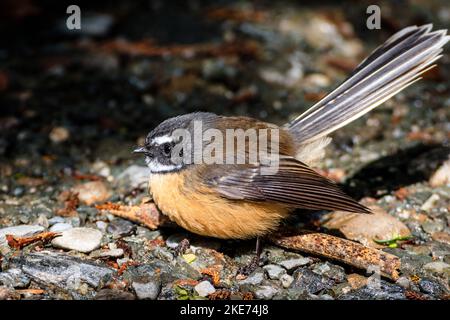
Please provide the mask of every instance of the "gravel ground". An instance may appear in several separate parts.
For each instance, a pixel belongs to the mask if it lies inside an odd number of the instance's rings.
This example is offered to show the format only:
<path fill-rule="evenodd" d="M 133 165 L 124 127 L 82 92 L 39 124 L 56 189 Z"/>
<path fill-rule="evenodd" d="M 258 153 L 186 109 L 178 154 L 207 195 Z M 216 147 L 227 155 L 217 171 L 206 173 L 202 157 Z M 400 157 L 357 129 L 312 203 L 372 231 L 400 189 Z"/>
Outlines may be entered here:
<path fill-rule="evenodd" d="M 339 183 L 352 196 L 377 206 L 380 214 L 374 224 L 355 217 L 340 221 L 334 213 L 300 213 L 293 218 L 292 225 L 341 236 L 401 257 L 400 279 L 383 278 L 373 286 L 371 273 L 324 258 L 265 245 L 261 266 L 247 278 L 236 278 L 237 269 L 253 257 L 254 241 L 222 241 L 197 237 L 178 228 L 149 229 L 94 207 L 107 202 L 138 205 L 147 199 L 147 170 L 142 159 L 131 154 L 133 147 L 142 142 L 147 132 L 165 118 L 199 109 L 229 115 L 246 115 L 281 124 L 301 113 L 339 83 L 363 57 L 395 31 L 407 25 L 434 22 L 436 29 L 450 24 L 450 10 L 444 1 L 382 2 L 382 30 L 372 31 L 365 29 L 366 5 L 352 2 L 346 7 L 333 4 L 299 6 L 289 1 L 248 3 L 238 2 L 228 6 L 201 6 L 195 1 L 184 7 L 155 2 L 137 5 L 124 1 L 102 8 L 80 2 L 86 25 L 75 34 L 64 27 L 65 8 L 32 1 L 9 1 L 2 5 L 7 17 L 0 20 L 0 104 L 0 299 L 448 299 L 450 294 L 450 147 L 450 77 L 448 47 L 438 66 L 421 81 L 372 112 L 336 133 L 320 171 Z M 60 232 L 62 236 L 14 248 L 5 236 L 25 237 L 47 232 Z M 176 247 L 186 237 L 192 245 L 184 255 L 176 255 Z M 14 2 L 27 10 L 15 10 Z M 393 241 L 375 243 L 374 238 Z"/>

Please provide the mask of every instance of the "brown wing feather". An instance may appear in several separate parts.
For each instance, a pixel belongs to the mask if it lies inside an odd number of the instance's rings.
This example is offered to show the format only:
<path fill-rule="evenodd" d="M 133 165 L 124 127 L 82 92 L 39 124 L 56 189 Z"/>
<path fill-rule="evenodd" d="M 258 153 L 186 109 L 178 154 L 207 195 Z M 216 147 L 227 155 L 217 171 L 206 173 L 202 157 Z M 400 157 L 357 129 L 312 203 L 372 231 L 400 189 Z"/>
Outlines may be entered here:
<path fill-rule="evenodd" d="M 279 164 L 279 168 L 276 174 L 267 175 L 261 174 L 261 167 L 256 165 L 236 166 L 231 166 L 229 171 L 216 174 L 209 181 L 213 188 L 224 197 L 236 200 L 267 201 L 284 203 L 290 206 L 300 208 L 318 210 L 342 210 L 360 213 L 370 213 L 370 210 L 357 202 L 344 193 L 336 184 L 322 176 L 306 165 L 291 157 L 282 157 Z"/>

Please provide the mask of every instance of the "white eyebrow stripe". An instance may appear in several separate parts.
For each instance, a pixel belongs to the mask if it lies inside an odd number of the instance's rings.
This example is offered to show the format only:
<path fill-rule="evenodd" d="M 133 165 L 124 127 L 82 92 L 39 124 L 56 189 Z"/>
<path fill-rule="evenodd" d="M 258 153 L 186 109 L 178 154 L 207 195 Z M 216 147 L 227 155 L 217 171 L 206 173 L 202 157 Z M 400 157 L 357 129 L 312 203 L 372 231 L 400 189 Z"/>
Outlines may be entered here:
<path fill-rule="evenodd" d="M 152 140 L 152 144 L 154 144 L 161 145 L 161 144 L 173 142 L 173 138 L 174 137 L 165 135 L 166 136 L 161 136 L 153 138 Z"/>

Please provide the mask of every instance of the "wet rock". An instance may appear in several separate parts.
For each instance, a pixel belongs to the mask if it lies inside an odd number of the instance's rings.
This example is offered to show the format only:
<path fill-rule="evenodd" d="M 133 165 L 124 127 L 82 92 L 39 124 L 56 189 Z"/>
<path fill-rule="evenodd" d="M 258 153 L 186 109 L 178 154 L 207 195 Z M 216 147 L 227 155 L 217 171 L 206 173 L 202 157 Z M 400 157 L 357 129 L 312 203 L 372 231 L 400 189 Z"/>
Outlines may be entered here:
<path fill-rule="evenodd" d="M 61 235 L 57 237 L 52 240 L 52 245 L 56 247 L 69 250 L 73 250 L 85 253 L 88 253 L 100 247 L 101 242 L 102 238 L 102 234 L 99 230 L 88 228 L 74 228 L 62 232 Z"/>
<path fill-rule="evenodd" d="M 429 294 L 438 297 L 446 293 L 447 293 L 447 291 L 444 286 L 437 282 L 429 279 L 424 278 L 420 280 L 418 284 L 421 291 L 427 294 Z"/>
<path fill-rule="evenodd" d="M 73 228 L 71 224 L 65 223 L 56 223 L 50 227 L 49 231 L 54 232 L 60 232 L 68 230 Z"/>
<path fill-rule="evenodd" d="M 398 285 L 390 284 L 384 280 L 380 280 L 380 286 L 365 286 L 358 289 L 342 295 L 338 297 L 341 300 L 405 300 L 404 289 Z"/>
<path fill-rule="evenodd" d="M 128 236 L 135 232 L 136 228 L 135 224 L 127 220 L 117 218 L 110 222 L 107 228 L 107 232 L 112 234 L 114 238 L 119 238 L 124 236 Z"/>
<path fill-rule="evenodd" d="M 434 274 L 450 276 L 450 265 L 446 263 L 438 261 L 434 262 L 431 262 L 424 265 L 424 269 Z"/>
<path fill-rule="evenodd" d="M 136 298 L 135 297 L 132 293 L 116 289 L 101 289 L 96 295 L 94 299 L 97 300 L 133 300 Z"/>
<path fill-rule="evenodd" d="M 91 181 L 86 183 L 75 186 L 72 190 L 73 193 L 78 193 L 78 199 L 82 202 L 89 206 L 94 204 L 98 202 L 103 202 L 107 200 L 111 195 L 110 191 L 105 184 L 101 181 Z"/>
<path fill-rule="evenodd" d="M 45 229 L 44 227 L 36 225 L 20 225 L 16 226 L 8 227 L 0 229 L 0 246 L 6 244 L 6 240 L 5 236 L 9 234 L 10 234 L 17 237 L 21 237 L 28 236 L 44 231 Z"/>
<path fill-rule="evenodd" d="M 206 297 L 210 294 L 214 293 L 216 291 L 214 287 L 209 281 L 203 281 L 199 283 L 194 287 L 194 288 L 197 293 L 200 297 Z"/>
<path fill-rule="evenodd" d="M 297 269 L 293 275 L 294 281 L 291 286 L 291 288 L 301 292 L 305 292 L 307 293 L 314 294 L 318 293 L 323 290 L 331 288 L 335 283 L 333 280 L 326 277 L 323 277 L 315 273 L 308 269 L 304 268 L 305 269 Z"/>
<path fill-rule="evenodd" d="M 278 291 L 277 289 L 271 286 L 265 285 L 266 286 L 261 286 L 254 290 L 255 297 L 258 299 L 262 299 L 267 300 L 272 299 L 272 298 Z"/>
<path fill-rule="evenodd" d="M 377 206 L 369 206 L 373 213 L 374 214 L 359 214 L 340 211 L 336 211 L 330 214 L 330 219 L 326 222 L 325 227 L 331 229 L 336 229 L 343 233 L 346 238 L 357 241 L 367 246 L 377 248 L 382 248 L 383 246 L 375 242 L 374 239 L 385 240 L 392 239 L 393 235 L 404 237 L 410 236 L 410 232 L 406 225 L 387 213 L 381 208 Z"/>
<path fill-rule="evenodd" d="M 263 267 L 263 268 L 267 273 L 270 279 L 277 280 L 275 279 L 280 279 L 281 276 L 286 273 L 286 270 L 283 268 L 277 265 L 270 264 Z"/>
<path fill-rule="evenodd" d="M 150 169 L 146 166 L 132 165 L 127 168 L 117 176 L 116 181 L 117 184 L 125 186 L 129 189 L 140 188 L 146 188 L 148 184 L 150 175 Z"/>
<path fill-rule="evenodd" d="M 116 258 L 121 257 L 124 255 L 124 250 L 120 248 L 116 248 L 118 249 L 113 249 L 99 250 L 93 251 L 90 255 L 90 257 L 95 258 L 103 258 L 112 257 Z"/>
<path fill-rule="evenodd" d="M 264 279 L 264 273 L 260 271 L 255 271 L 255 272 L 246 278 L 246 279 L 238 281 L 239 284 L 242 285 L 257 285 L 261 284 Z"/>
<path fill-rule="evenodd" d="M 67 255 L 48 251 L 43 251 L 38 253 L 31 253 L 13 257 L 10 259 L 9 264 L 11 268 L 18 268 L 28 277 L 37 282 L 47 285 L 51 285 L 68 291 L 77 296 L 77 291 L 82 289 L 84 283 L 94 288 L 98 288 L 107 282 L 116 271 L 108 267 Z"/>
<path fill-rule="evenodd" d="M 309 258 L 307 258 L 301 257 L 303 258 L 299 258 L 284 260 L 277 263 L 289 271 L 291 271 L 301 266 L 307 265 L 308 264 L 312 262 L 313 261 Z"/>
<path fill-rule="evenodd" d="M 144 282 L 133 282 L 132 285 L 137 297 L 141 300 L 146 299 L 155 300 L 157 297 L 160 291 L 161 287 L 161 282 L 157 280 L 152 280 L 154 281 Z"/>
<path fill-rule="evenodd" d="M 30 282 L 30 279 L 23 273 L 21 269 L 15 268 L 13 268 L 0 273 L 0 285 L 17 288 L 23 288 L 28 286 Z"/>
<path fill-rule="evenodd" d="M 294 280 L 294 279 L 291 275 L 285 274 L 284 274 L 280 277 L 280 281 L 283 287 L 285 288 L 289 288 L 293 282 Z"/>

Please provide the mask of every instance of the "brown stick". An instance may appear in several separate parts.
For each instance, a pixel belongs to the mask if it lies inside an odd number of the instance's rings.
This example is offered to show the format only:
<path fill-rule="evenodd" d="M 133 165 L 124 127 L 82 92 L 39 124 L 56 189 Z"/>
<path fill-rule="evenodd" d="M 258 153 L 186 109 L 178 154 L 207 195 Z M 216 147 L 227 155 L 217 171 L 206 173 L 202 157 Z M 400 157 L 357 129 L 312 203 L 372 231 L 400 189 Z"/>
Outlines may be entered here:
<path fill-rule="evenodd" d="M 144 203 L 138 206 L 130 206 L 119 204 L 112 203 L 108 203 L 96 206 L 97 209 L 101 211 L 107 211 L 114 215 L 124 218 L 143 225 L 153 230 L 157 229 L 160 226 L 169 224 L 168 219 L 164 215 L 160 213 L 155 204 L 150 202 L 151 203 Z"/>
<path fill-rule="evenodd" d="M 372 265 L 379 266 L 381 275 L 396 280 L 399 276 L 398 272 L 401 262 L 399 258 L 391 254 L 373 248 L 367 247 L 361 244 L 326 234 L 303 231 L 299 233 L 283 235 L 271 236 L 270 239 L 275 244 L 285 248 L 297 250 L 333 259 L 358 268 L 367 270 Z"/>

